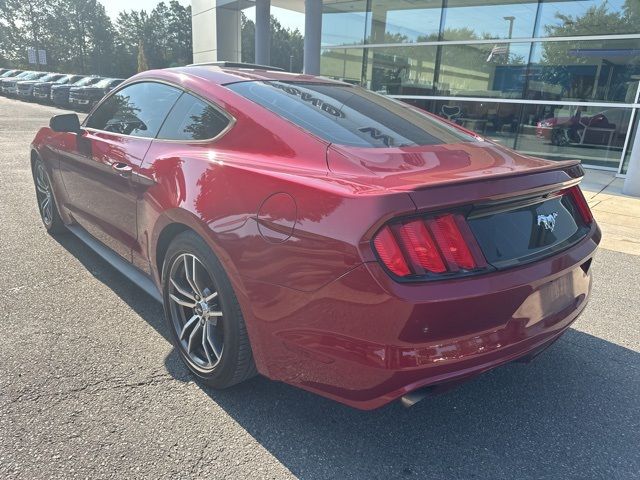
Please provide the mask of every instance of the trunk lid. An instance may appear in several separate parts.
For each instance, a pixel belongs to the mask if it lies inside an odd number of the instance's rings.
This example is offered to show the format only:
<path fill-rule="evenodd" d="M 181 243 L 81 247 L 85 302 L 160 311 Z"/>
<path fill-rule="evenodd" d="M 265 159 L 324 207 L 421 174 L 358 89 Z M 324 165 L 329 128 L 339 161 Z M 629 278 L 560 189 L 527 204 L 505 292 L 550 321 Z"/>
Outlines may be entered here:
<path fill-rule="evenodd" d="M 560 169 L 580 163 L 576 161 L 552 161 L 525 156 L 492 143 L 483 141 L 451 144 L 394 148 L 366 148 L 332 145 L 328 148 L 327 159 L 329 170 L 338 175 L 345 175 L 354 180 L 391 190 L 415 191 L 430 187 L 464 182 L 483 181 L 497 178 Z"/>
<path fill-rule="evenodd" d="M 578 161 L 559 162 L 527 157 L 488 142 L 471 142 L 462 144 L 386 149 L 359 149 L 331 146 L 328 152 L 329 169 L 339 176 L 346 176 L 352 181 L 387 191 L 405 191 L 415 203 L 418 215 L 426 219 L 448 213 L 458 214 L 463 217 L 487 262 L 493 269 L 504 269 L 531 262 L 554 254 L 570 247 L 590 233 L 592 221 L 584 218 L 578 203 L 585 200 L 577 186 L 584 173 Z"/>

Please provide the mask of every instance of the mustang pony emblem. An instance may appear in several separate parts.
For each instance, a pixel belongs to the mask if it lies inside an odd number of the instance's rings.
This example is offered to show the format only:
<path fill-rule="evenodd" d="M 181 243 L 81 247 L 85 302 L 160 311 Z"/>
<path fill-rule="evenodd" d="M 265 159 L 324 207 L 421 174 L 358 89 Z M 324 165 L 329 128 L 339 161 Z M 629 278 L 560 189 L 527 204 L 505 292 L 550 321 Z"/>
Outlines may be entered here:
<path fill-rule="evenodd" d="M 556 218 L 558 215 L 557 211 L 548 215 L 543 215 L 541 214 L 537 216 L 537 224 L 538 226 L 542 225 L 545 229 L 552 232 L 555 228 L 556 222 Z"/>

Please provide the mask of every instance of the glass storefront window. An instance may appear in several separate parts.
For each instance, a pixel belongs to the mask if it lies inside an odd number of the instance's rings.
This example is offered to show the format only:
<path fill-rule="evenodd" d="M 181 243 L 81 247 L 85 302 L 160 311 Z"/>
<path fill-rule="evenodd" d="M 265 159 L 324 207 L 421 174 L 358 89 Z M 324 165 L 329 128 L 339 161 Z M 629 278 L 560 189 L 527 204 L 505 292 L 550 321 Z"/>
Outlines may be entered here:
<path fill-rule="evenodd" d="M 560 160 L 577 158 L 588 164 L 617 168 L 620 162 L 621 154 L 628 129 L 632 109 L 621 107 L 609 108 L 586 106 L 525 105 L 516 145 L 516 149 L 531 155 Z"/>
<path fill-rule="evenodd" d="M 368 44 L 409 43 L 438 40 L 442 0 L 401 0 L 392 2 L 376 2 L 372 5 L 371 18 L 371 29 Z"/>
<path fill-rule="evenodd" d="M 631 109 L 623 107 L 610 108 L 520 104 L 509 103 L 431 100 L 407 100 L 412 104 L 456 123 L 468 129 L 476 132 L 497 143 L 528 155 L 555 160 L 580 159 L 586 164 L 617 168 L 619 163 L 631 115 Z"/>
<path fill-rule="evenodd" d="M 542 42 L 534 44 L 531 61 L 526 99 L 582 101 L 598 101 L 633 103 L 640 73 L 640 40 L 589 40 L 574 42 Z"/>
<path fill-rule="evenodd" d="M 540 37 L 576 36 L 581 35 L 605 35 L 635 33 L 640 33 L 640 2 L 636 0 L 584 0 L 562 1 L 552 0 L 548 1 L 542 0 L 540 7 L 538 31 L 535 36 Z"/>
<path fill-rule="evenodd" d="M 625 156 L 623 160 L 621 171 L 622 174 L 626 174 L 629 165 L 633 144 L 635 140 L 635 136 L 637 133 L 639 127 L 640 117 L 640 112 L 636 112 L 634 122 L 631 131 L 631 133 L 627 149 Z"/>
<path fill-rule="evenodd" d="M 454 122 L 489 139 L 509 148 L 514 147 L 523 105 L 519 104 L 487 102 L 479 102 L 443 100 L 406 100 L 411 104 Z"/>
<path fill-rule="evenodd" d="M 355 84 L 361 84 L 363 73 L 363 56 L 366 51 L 360 48 L 354 49 L 326 49 L 321 52 L 320 63 L 320 68 L 323 75 L 329 77 Z"/>
<path fill-rule="evenodd" d="M 504 145 L 532 155 L 553 159 L 579 158 L 586 164 L 617 168 L 622 160 L 622 171 L 626 170 L 631 151 L 621 156 L 640 79 L 640 0 L 394 0 L 389 2 L 365 0 L 325 0 L 323 8 L 323 51 L 321 59 L 321 74 L 348 81 L 387 95 L 429 97 L 409 102 L 447 117 Z M 521 99 L 532 100 L 537 104 L 510 103 Z M 627 35 L 635 38 L 611 39 L 609 35 Z M 436 42 L 436 45 L 415 45 L 423 42 Z M 445 100 L 441 97 L 461 98 L 457 101 Z M 549 41 L 531 42 L 534 37 Z M 598 107 L 593 103 L 617 105 Z M 563 41 L 568 36 L 580 38 Z"/>
<path fill-rule="evenodd" d="M 363 0 L 355 1 L 339 1 L 328 3 L 323 3 L 322 26 L 321 42 L 322 46 L 335 46 L 344 45 L 363 44 L 370 31 L 370 16 L 367 12 L 367 2 Z"/>
<path fill-rule="evenodd" d="M 369 51 L 365 87 L 381 93 L 395 95 L 434 95 L 434 76 L 437 48 L 436 46 L 406 47 L 398 47 L 372 48 Z"/>
<path fill-rule="evenodd" d="M 530 49 L 530 43 L 495 43 L 497 44 L 443 45 L 439 75 L 437 82 L 439 95 L 455 96 L 459 95 L 481 97 L 516 98 L 522 98 L 526 76 L 526 70 Z"/>
<path fill-rule="evenodd" d="M 533 36 L 536 14 L 539 2 L 530 0 L 519 1 L 515 0 L 507 1 L 488 0 L 483 2 L 463 0 L 448 0 L 446 9 L 444 13 L 444 21 L 443 40 L 450 40 L 529 38 Z"/>

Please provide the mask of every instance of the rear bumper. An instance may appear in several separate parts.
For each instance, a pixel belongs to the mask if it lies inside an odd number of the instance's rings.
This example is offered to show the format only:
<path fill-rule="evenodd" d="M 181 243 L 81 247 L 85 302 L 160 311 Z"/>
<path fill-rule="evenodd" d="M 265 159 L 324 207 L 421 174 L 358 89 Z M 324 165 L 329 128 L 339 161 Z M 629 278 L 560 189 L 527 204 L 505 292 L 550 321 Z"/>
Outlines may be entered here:
<path fill-rule="evenodd" d="M 578 316 L 587 303 L 592 284 L 590 264 L 600 239 L 599 228 L 594 224 L 589 236 L 564 252 L 528 265 L 485 275 L 425 284 L 400 284 L 392 281 L 377 263 L 365 263 L 315 293 L 303 293 L 280 287 L 248 284 L 251 298 L 265 298 L 264 303 L 252 302 L 251 320 L 256 330 L 252 343 L 258 340 L 257 350 L 261 372 L 272 378 L 287 382 L 361 409 L 377 408 L 419 388 L 464 380 L 511 361 L 534 354 L 558 338 Z"/>

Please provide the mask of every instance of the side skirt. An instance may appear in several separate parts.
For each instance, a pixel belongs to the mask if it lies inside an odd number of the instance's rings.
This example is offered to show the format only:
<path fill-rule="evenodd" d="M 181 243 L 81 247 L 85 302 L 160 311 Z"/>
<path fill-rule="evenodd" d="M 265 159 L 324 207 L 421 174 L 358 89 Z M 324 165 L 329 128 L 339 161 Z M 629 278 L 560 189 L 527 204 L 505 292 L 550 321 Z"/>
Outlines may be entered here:
<path fill-rule="evenodd" d="M 72 233 L 114 268 L 126 277 L 158 302 L 162 303 L 162 296 L 155 284 L 148 275 L 142 272 L 96 239 L 83 228 L 77 225 L 67 225 L 68 230 Z"/>

